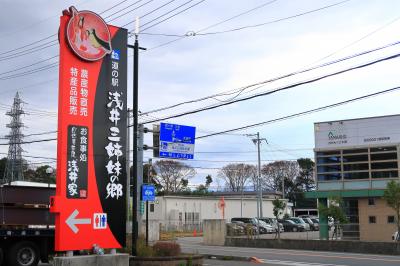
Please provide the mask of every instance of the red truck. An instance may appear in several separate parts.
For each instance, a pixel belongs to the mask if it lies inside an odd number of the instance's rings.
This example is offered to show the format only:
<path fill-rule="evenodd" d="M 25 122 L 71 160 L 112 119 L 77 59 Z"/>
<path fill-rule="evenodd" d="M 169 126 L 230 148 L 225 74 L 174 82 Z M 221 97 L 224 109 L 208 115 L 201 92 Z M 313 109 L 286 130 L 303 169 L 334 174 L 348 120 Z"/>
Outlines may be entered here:
<path fill-rule="evenodd" d="M 36 185 L 35 183 L 26 182 L 24 185 L 1 185 L 0 188 L 0 240 L 0 265 L 31 266 L 37 265 L 39 261 L 44 262 L 48 262 L 48 255 L 54 253 L 54 215 L 49 212 L 49 198 L 55 194 L 55 187 L 45 184 Z"/>

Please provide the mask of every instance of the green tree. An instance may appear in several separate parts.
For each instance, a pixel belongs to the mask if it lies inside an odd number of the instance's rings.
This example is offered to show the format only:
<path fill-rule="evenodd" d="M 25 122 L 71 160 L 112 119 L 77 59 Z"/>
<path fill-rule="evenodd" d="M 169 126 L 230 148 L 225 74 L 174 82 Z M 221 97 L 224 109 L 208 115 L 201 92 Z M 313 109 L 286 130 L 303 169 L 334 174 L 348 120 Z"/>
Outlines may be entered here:
<path fill-rule="evenodd" d="M 212 175 L 208 175 L 206 176 L 205 187 L 208 189 L 213 181 L 213 180 L 211 176 Z"/>
<path fill-rule="evenodd" d="M 395 212 L 396 216 L 397 231 L 400 235 L 400 183 L 393 180 L 389 182 L 388 182 L 386 190 L 385 189 L 383 197 L 387 204 L 387 205 L 391 207 Z"/>
<path fill-rule="evenodd" d="M 343 199 L 339 197 L 331 197 L 333 198 L 329 198 L 329 206 L 325 206 L 324 204 L 320 204 L 318 208 L 320 215 L 324 215 L 324 216 L 333 218 L 334 220 L 335 226 L 335 230 L 332 239 L 335 235 L 337 238 L 337 233 L 341 227 L 341 225 L 342 225 L 348 222 L 348 220 L 345 214 L 344 209 Z"/>
<path fill-rule="evenodd" d="M 307 192 L 315 189 L 315 183 L 313 174 L 314 170 L 315 164 L 310 158 L 301 158 L 297 160 L 298 166 L 299 164 L 300 169 L 296 182 L 297 184 L 302 190 Z"/>
<path fill-rule="evenodd" d="M 283 213 L 286 207 L 286 203 L 282 200 L 278 199 L 276 199 L 272 201 L 273 207 L 273 214 L 276 219 L 278 224 L 278 228 L 277 232 L 278 240 L 280 240 L 280 231 L 279 224 L 278 220 L 279 218 Z"/>
<path fill-rule="evenodd" d="M 47 173 L 47 170 L 52 167 L 48 165 L 38 166 L 35 170 L 29 169 L 25 170 L 24 172 L 24 176 L 25 180 L 34 182 L 47 183 L 55 184 L 56 182 L 55 178 L 54 169 L 53 168 L 53 173 Z"/>
<path fill-rule="evenodd" d="M 1 159 L 0 160 L 0 179 L 3 179 L 6 166 L 7 160 L 7 158 L 5 157 Z"/>

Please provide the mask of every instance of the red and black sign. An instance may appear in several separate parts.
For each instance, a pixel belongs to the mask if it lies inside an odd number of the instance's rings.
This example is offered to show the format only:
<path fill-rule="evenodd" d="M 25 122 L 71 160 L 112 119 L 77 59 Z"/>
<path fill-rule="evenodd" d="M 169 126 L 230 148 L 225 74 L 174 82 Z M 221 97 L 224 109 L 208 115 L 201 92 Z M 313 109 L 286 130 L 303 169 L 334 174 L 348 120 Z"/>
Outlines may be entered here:
<path fill-rule="evenodd" d="M 73 7 L 64 12 L 61 18 L 59 35 L 60 47 L 58 137 L 57 158 L 57 181 L 56 196 L 52 198 L 50 211 L 56 214 L 55 250 L 59 251 L 89 249 L 95 244 L 103 248 L 119 248 L 125 246 L 126 210 L 127 189 L 126 184 L 126 156 L 128 151 L 126 146 L 127 118 L 127 30 L 108 25 L 95 13 L 88 11 L 78 11 Z"/>

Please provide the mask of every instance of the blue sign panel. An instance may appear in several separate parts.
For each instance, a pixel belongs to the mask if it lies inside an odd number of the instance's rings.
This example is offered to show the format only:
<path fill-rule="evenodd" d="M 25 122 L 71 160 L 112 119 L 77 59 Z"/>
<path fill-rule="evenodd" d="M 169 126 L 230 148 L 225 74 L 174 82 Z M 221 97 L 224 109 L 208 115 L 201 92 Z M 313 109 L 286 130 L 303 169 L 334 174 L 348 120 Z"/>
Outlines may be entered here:
<path fill-rule="evenodd" d="M 155 186 L 151 184 L 144 184 L 140 187 L 142 188 L 141 191 L 142 201 L 155 201 Z"/>
<path fill-rule="evenodd" d="M 195 127 L 164 123 L 160 123 L 160 139 L 159 156 L 164 158 L 185 159 L 193 159 L 194 157 L 195 133 L 196 129 Z"/>

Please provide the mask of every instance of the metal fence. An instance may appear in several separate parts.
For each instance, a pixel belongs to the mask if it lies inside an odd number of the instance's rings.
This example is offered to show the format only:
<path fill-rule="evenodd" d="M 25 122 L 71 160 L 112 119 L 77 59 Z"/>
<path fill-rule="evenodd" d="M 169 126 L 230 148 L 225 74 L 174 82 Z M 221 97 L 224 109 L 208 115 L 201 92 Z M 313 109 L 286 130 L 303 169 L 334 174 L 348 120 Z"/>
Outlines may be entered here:
<path fill-rule="evenodd" d="M 329 240 L 360 240 L 359 224 L 355 223 L 349 223 L 347 224 L 331 224 L 319 225 L 323 227 L 325 226 L 328 227 L 328 234 Z M 257 232 L 253 232 L 247 228 L 240 229 L 239 227 L 232 224 L 227 224 L 227 235 L 229 236 L 245 238 L 277 239 L 278 235 L 276 232 L 267 234 L 258 234 Z M 320 234 L 319 230 L 312 231 L 311 229 L 307 231 L 285 232 L 285 231 L 280 233 L 280 239 L 309 240 L 316 240 L 320 239 Z"/>
<path fill-rule="evenodd" d="M 179 221 L 170 220 L 163 223 L 160 223 L 160 232 L 194 232 L 194 231 L 198 232 L 202 232 L 203 230 L 203 226 L 202 222 L 193 222 L 187 223 L 180 221 Z"/>

